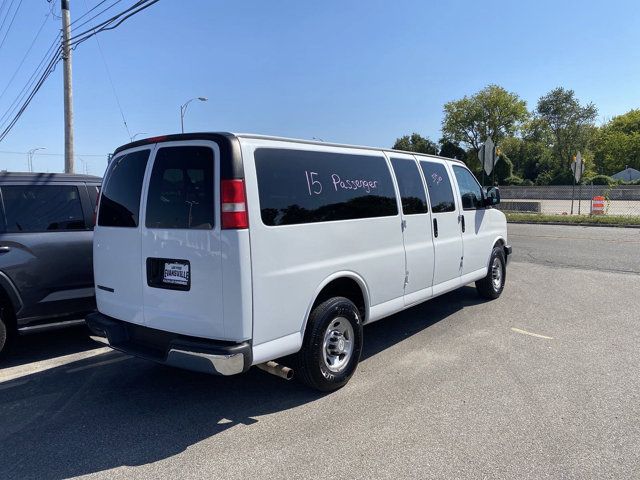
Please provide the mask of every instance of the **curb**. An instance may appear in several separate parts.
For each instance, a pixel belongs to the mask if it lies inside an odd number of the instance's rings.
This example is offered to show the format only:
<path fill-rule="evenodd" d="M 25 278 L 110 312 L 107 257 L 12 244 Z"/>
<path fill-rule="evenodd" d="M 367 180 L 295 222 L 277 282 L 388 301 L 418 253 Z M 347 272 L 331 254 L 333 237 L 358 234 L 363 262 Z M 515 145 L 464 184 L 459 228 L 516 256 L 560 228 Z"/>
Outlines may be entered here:
<path fill-rule="evenodd" d="M 581 223 L 559 222 L 546 222 L 524 221 L 509 221 L 508 219 L 507 223 L 516 224 L 544 225 L 574 226 L 595 227 L 625 228 L 640 229 L 640 225 L 628 224 L 614 224 L 592 223 Z"/>

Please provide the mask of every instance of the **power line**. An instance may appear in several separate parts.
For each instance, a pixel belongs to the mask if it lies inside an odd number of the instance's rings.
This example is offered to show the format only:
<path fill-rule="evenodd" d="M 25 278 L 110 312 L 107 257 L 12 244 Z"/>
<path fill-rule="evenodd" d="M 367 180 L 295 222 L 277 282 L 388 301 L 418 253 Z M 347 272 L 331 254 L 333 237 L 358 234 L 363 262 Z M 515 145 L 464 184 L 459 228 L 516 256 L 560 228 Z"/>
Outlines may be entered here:
<path fill-rule="evenodd" d="M 60 51 L 59 38 L 59 34 L 57 34 L 52 43 L 42 59 L 20 92 L 0 119 L 0 129 L 7 117 L 9 117 L 15 110 L 20 101 L 26 96 L 28 89 L 35 84 L 35 80 L 39 72 L 43 71 L 41 69 L 46 63 L 55 53 Z"/>
<path fill-rule="evenodd" d="M 8 154 L 25 155 L 29 152 L 9 151 L 0 151 L 0 154 Z M 64 153 L 47 153 L 43 152 L 36 155 L 41 156 L 64 156 Z M 103 157 L 109 154 L 75 154 L 85 157 Z"/>
<path fill-rule="evenodd" d="M 22 4 L 23 0 L 20 0 L 20 1 L 7 28 L 7 30 L 3 38 L 0 42 L 0 50 L 4 44 L 7 37 L 10 31 L 18 12 Z"/>
<path fill-rule="evenodd" d="M 0 21 L 0 32 L 1 32 L 9 16 L 11 10 L 15 1 L 16 0 L 10 0 L 12 1 L 8 4 L 6 0 L 0 9 L 0 16 L 3 9 L 4 9 L 4 5 L 8 5 L 6 12 L 4 13 L 4 17 L 2 21 L 1 23 Z"/>
<path fill-rule="evenodd" d="M 100 2 L 90 10 L 89 10 L 83 15 L 79 17 L 72 22 L 71 22 L 70 26 L 72 26 L 72 31 L 77 29 L 82 26 L 90 22 L 104 13 L 122 1 L 123 0 L 117 0 L 112 4 L 108 6 L 104 9 L 92 17 L 78 25 L 74 26 L 73 25 L 90 13 L 90 12 L 98 7 L 107 0 L 104 0 Z M 86 6 L 86 1 L 85 4 Z"/>
<path fill-rule="evenodd" d="M 61 59 L 61 54 L 59 47 L 49 62 L 33 88 L 23 103 L 21 107 L 7 126 L 0 134 L 0 141 L 4 140 L 4 139 L 15 124 L 24 112 L 49 75 L 54 71 L 56 65 Z"/>
<path fill-rule="evenodd" d="M 3 90 L 0 94 L 0 99 L 2 98 L 20 70 L 33 47 L 35 43 L 43 29 L 47 21 L 51 15 L 51 10 L 45 17 L 43 22 L 37 32 L 35 36 L 23 57 L 14 73 L 13 74 L 7 84 Z"/>
<path fill-rule="evenodd" d="M 120 112 L 123 123 L 127 132 L 128 137 L 131 138 L 131 133 L 127 124 L 123 109 L 112 78 L 104 53 L 99 40 L 97 36 L 94 36 L 95 40 L 99 50 L 99 52 L 103 62 L 117 105 Z M 86 0 L 84 0 L 85 8 L 87 5 Z"/>
<path fill-rule="evenodd" d="M 48 54 L 53 46 L 49 50 L 35 71 L 10 108 L 0 120 L 0 128 L 4 128 L 0 133 L 0 142 L 4 139 L 15 125 L 45 81 L 55 69 L 55 67 L 62 58 L 61 52 L 63 48 L 59 45 L 52 54 Z M 160 0 L 142 0 L 135 3 L 130 7 L 94 27 L 79 34 L 69 40 L 69 47 L 75 49 L 81 43 L 103 31 L 112 30 L 116 28 L 129 18 L 158 2 Z M 42 69 L 39 68 L 46 62 L 46 66 Z M 14 115 L 8 122 L 7 121 L 11 115 Z M 20 108 L 14 114 L 19 104 Z M 31 80 L 37 77 L 36 81 Z"/>
<path fill-rule="evenodd" d="M 114 16 L 90 29 L 84 31 L 76 35 L 70 39 L 70 43 L 73 49 L 77 48 L 77 45 L 87 40 L 98 33 L 103 31 L 112 30 L 116 28 L 129 18 L 158 2 L 160 0 L 142 0 L 137 2 L 127 9 Z"/>

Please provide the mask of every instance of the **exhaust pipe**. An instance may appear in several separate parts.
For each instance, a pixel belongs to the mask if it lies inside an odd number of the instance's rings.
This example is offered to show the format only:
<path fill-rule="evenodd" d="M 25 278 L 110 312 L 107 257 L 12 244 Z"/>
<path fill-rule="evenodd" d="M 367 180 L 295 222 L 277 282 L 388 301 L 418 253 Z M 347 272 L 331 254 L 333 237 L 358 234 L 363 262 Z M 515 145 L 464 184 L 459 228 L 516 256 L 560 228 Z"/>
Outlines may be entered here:
<path fill-rule="evenodd" d="M 255 366 L 264 371 L 284 379 L 287 380 L 291 380 L 294 375 L 294 370 L 288 367 L 279 364 L 274 361 L 269 361 Z"/>

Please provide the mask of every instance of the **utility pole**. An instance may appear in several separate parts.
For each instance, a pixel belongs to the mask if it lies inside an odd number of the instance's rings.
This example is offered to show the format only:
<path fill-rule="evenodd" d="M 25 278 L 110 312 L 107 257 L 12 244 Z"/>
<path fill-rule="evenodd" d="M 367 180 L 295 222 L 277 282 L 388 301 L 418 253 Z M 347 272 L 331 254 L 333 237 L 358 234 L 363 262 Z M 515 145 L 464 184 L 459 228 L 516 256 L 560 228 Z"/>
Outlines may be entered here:
<path fill-rule="evenodd" d="M 63 72 L 64 82 L 64 119 L 65 141 L 65 173 L 74 173 L 74 147 L 73 124 L 72 80 L 71 49 L 69 44 L 70 34 L 70 21 L 69 0 L 61 0 L 62 32 L 63 36 L 62 43 Z"/>

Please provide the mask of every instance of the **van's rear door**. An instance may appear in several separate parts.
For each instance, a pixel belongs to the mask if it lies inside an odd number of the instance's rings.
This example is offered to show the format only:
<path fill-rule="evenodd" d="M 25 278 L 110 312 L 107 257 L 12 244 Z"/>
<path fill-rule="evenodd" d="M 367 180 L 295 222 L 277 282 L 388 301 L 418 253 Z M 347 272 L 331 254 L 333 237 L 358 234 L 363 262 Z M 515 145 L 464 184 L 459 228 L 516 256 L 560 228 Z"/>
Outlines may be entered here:
<path fill-rule="evenodd" d="M 94 230 L 93 256 L 97 306 L 100 312 L 118 319 L 144 325 L 142 294 L 142 284 L 143 278 L 141 248 L 141 200 L 145 175 L 148 164 L 155 148 L 153 144 L 141 147 L 126 150 L 116 155 L 110 163 L 105 174 L 100 199 L 97 224 Z"/>
<path fill-rule="evenodd" d="M 220 151 L 216 142 L 192 140 L 157 143 L 152 165 L 145 181 L 147 187 L 143 197 L 141 262 L 142 274 L 142 290 L 145 324 L 149 327 L 199 337 L 225 339 L 222 305 L 221 227 L 216 207 L 219 203 L 219 165 Z"/>

